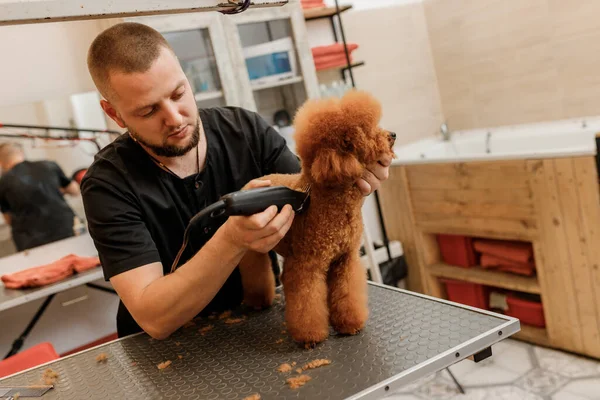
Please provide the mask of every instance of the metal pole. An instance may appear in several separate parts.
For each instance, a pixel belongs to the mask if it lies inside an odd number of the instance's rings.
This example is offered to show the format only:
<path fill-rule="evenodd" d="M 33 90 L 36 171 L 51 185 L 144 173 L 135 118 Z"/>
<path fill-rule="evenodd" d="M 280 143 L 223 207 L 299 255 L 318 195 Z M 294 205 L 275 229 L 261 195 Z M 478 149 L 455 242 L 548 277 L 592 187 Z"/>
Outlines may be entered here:
<path fill-rule="evenodd" d="M 350 54 L 348 50 L 347 45 L 345 34 L 341 17 L 341 13 L 339 5 L 338 0 L 335 0 L 336 9 L 338 21 L 340 32 L 344 46 L 344 47 L 348 69 L 349 74 L 352 86 L 354 89 L 356 87 L 351 66 Z M 344 79 L 345 81 L 345 74 Z"/>

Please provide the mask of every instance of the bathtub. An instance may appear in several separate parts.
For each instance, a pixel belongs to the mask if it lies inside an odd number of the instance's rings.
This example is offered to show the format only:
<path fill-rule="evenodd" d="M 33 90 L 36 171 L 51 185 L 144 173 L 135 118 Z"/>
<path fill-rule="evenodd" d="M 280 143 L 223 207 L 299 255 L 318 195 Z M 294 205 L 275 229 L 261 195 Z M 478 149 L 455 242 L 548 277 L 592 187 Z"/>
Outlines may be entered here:
<path fill-rule="evenodd" d="M 600 117 L 577 119 L 543 123 L 509 126 L 494 128 L 452 132 L 449 141 L 445 141 L 439 136 L 425 139 L 405 145 L 394 147 L 396 158 L 392 165 L 400 165 L 422 163 L 477 161 L 512 159 L 550 158 L 595 155 L 596 151 L 595 135 L 600 132 Z"/>

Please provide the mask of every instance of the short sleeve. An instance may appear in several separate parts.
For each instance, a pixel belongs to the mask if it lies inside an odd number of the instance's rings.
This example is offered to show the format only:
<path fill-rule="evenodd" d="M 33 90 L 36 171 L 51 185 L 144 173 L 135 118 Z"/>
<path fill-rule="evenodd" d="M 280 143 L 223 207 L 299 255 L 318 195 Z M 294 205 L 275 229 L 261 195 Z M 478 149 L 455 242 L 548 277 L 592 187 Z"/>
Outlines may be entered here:
<path fill-rule="evenodd" d="M 300 173 L 300 162 L 298 158 L 289 148 L 284 138 L 258 114 L 254 112 L 255 124 L 258 132 L 261 149 L 261 161 L 263 174 L 279 173 L 286 174 Z"/>
<path fill-rule="evenodd" d="M 58 178 L 61 189 L 67 186 L 71 183 L 71 179 L 67 177 L 62 169 L 58 164 L 54 162 L 50 162 L 53 169 Z"/>
<path fill-rule="evenodd" d="M 103 269 L 106 280 L 121 273 L 141 266 L 161 261 L 159 253 L 143 219 L 142 213 L 136 199 L 124 183 L 120 189 L 117 181 L 100 179 L 92 176 L 82 181 L 81 191 L 90 235 L 94 241 Z"/>

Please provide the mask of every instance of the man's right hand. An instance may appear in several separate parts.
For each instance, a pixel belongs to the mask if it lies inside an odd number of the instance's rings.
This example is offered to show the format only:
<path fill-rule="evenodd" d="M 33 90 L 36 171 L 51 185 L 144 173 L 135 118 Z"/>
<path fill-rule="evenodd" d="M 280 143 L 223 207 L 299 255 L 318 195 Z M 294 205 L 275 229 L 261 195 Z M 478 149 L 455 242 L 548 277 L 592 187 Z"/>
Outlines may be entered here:
<path fill-rule="evenodd" d="M 290 228 L 293 222 L 295 213 L 290 205 L 286 205 L 278 214 L 276 206 L 271 206 L 264 211 L 250 216 L 235 216 L 229 217 L 227 221 L 223 226 L 223 230 L 226 238 L 233 244 L 241 247 L 247 250 L 252 250 L 262 253 L 266 253 L 273 249 L 283 238 Z M 246 185 L 243 189 L 249 189 L 270 186 L 271 182 L 262 180 L 253 180 Z"/>

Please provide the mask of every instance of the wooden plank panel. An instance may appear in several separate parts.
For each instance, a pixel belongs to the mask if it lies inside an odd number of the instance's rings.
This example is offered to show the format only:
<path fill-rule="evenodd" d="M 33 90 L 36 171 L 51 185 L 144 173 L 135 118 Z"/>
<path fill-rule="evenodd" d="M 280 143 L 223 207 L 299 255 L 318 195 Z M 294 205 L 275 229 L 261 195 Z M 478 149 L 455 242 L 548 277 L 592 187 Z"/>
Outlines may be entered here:
<path fill-rule="evenodd" d="M 388 180 L 382 186 L 379 191 L 382 209 L 382 212 L 390 240 L 399 240 L 402 245 L 408 267 L 407 288 L 412 291 L 425 293 L 425 288 L 422 281 L 419 257 L 415 236 L 416 236 L 414 220 L 412 216 L 412 209 L 404 167 L 391 167 Z"/>
<path fill-rule="evenodd" d="M 413 202 L 416 218 L 418 220 L 425 220 L 439 216 L 478 217 L 484 218 L 488 217 L 493 218 L 514 220 L 527 219 L 531 219 L 535 217 L 535 210 L 533 205 L 525 206 L 512 204 L 490 203 L 447 202 L 443 201 L 431 201 L 429 202 Z"/>
<path fill-rule="evenodd" d="M 565 218 L 562 213 L 559 189 L 557 184 L 553 160 L 538 161 L 529 161 L 528 167 L 532 175 L 531 180 L 532 188 L 539 210 L 540 240 L 534 244 L 535 259 L 540 284 L 542 288 L 542 299 L 547 326 L 548 335 L 552 343 L 563 348 L 575 351 L 582 351 L 581 328 L 575 298 L 575 291 L 569 273 L 569 269 L 571 265 L 567 247 L 569 242 L 565 229 Z"/>
<path fill-rule="evenodd" d="M 493 271 L 475 267 L 473 268 L 465 268 L 439 263 L 427 267 L 434 276 L 480 284 L 492 286 L 529 293 L 537 294 L 541 294 L 541 289 L 536 277 L 527 277 L 503 272 Z"/>
<path fill-rule="evenodd" d="M 548 334 L 546 329 L 521 324 L 521 331 L 512 336 L 513 338 L 547 347 L 555 347 L 549 340 Z"/>
<path fill-rule="evenodd" d="M 537 221 L 535 218 L 515 220 L 487 218 L 463 217 L 459 216 L 425 216 L 428 218 L 423 218 L 415 219 L 418 228 L 425 232 L 434 233 L 459 234 L 500 239 L 532 241 L 538 237 Z"/>
<path fill-rule="evenodd" d="M 565 285 L 572 281 L 576 297 L 569 299 L 577 303 L 579 322 L 581 329 L 580 334 L 585 354 L 600 354 L 600 343 L 594 291 L 591 278 L 586 234 L 583 229 L 580 203 L 572 158 L 555 159 L 554 161 L 557 183 L 560 196 L 560 201 L 564 222 L 565 232 L 569 242 L 564 244 L 570 257 L 570 265 L 563 266 L 563 274 L 566 278 Z"/>
<path fill-rule="evenodd" d="M 595 328 L 591 325 L 588 327 L 595 330 L 590 334 L 596 341 L 591 343 L 589 355 L 600 358 L 600 265 L 600 195 L 598 189 L 598 173 L 596 168 L 595 159 L 592 157 L 573 158 L 573 164 L 575 175 L 576 188 L 579 200 L 580 218 L 580 228 L 585 240 L 582 244 L 586 248 L 587 258 L 587 271 L 581 271 L 583 276 L 575 276 L 579 279 L 587 280 L 592 291 L 591 295 L 589 299 L 595 309 L 595 316 L 596 324 Z"/>
<path fill-rule="evenodd" d="M 530 188 L 519 188 L 508 191 L 507 190 L 487 189 L 467 189 L 461 190 L 427 189 L 415 189 L 411 190 L 411 196 L 414 207 L 422 202 L 441 201 L 458 203 L 479 204 L 511 204 L 525 206 L 533 206 L 534 202 Z"/>
<path fill-rule="evenodd" d="M 407 166 L 407 175 L 411 189 L 508 189 L 529 188 L 528 176 L 525 165 L 525 161 L 519 160 L 501 161 L 479 162 L 414 165 Z"/>

